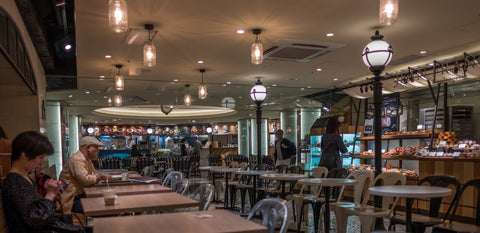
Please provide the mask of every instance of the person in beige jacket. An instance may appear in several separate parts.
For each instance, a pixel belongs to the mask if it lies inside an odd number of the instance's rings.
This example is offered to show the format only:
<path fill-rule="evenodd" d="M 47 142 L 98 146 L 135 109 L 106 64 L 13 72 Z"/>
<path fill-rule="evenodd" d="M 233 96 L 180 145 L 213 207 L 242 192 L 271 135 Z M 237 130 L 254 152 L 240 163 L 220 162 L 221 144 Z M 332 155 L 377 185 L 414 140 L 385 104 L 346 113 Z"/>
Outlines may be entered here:
<path fill-rule="evenodd" d="M 102 180 L 107 180 L 108 175 L 98 173 L 91 162 L 99 156 L 99 147 L 104 145 L 100 141 L 93 137 L 87 136 L 81 139 L 79 144 L 80 148 L 79 151 L 72 155 L 65 164 L 59 178 L 64 183 L 70 183 L 64 190 L 61 195 L 61 201 L 64 213 L 76 212 L 83 213 L 80 202 L 80 197 L 84 197 L 84 187 L 92 186 Z"/>

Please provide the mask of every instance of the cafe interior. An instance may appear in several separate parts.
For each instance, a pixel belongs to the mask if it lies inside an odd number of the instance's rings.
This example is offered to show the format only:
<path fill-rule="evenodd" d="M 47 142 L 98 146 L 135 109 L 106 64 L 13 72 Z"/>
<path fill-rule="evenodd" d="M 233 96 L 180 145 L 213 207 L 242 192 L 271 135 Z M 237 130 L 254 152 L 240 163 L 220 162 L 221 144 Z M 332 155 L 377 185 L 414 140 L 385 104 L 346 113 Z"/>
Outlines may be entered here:
<path fill-rule="evenodd" d="M 111 180 L 85 188 L 85 198 L 80 199 L 84 213 L 75 213 L 74 223 L 96 233 L 111 232 L 381 232 L 480 232 L 480 144 L 479 82 L 480 70 L 480 0 L 359 0 L 355 1 L 297 0 L 174 0 L 1 0 L 0 5 L 0 145 L 0 172 L 2 180 L 10 170 L 11 141 L 23 131 L 34 130 L 48 136 L 55 149 L 54 154 L 45 159 L 40 171 L 57 179 L 67 159 L 80 149 L 79 142 L 83 136 L 93 136 L 103 143 L 97 159 L 91 162 L 99 172 L 111 175 Z M 322 167 L 325 134 L 331 134 L 326 124 L 331 121 L 339 123 L 336 130 L 347 151 L 336 152 L 337 168 Z M 280 164 L 276 156 L 286 153 L 275 134 L 279 129 L 295 147 L 288 165 Z M 0 220 L 1 232 L 8 232 L 0 212 Z M 186 154 L 182 154 L 182 140 L 186 141 Z M 195 148 L 198 139 L 202 148 Z"/>

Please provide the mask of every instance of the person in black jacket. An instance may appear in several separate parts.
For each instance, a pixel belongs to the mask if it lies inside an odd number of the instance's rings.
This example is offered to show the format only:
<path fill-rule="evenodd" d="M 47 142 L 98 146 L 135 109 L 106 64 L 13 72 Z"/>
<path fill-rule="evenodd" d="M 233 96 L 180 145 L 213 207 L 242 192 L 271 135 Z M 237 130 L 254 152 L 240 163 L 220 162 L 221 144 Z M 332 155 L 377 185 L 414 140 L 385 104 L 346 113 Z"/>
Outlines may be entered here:
<path fill-rule="evenodd" d="M 275 153 L 274 151 L 275 166 L 282 165 L 286 165 L 290 166 L 292 159 L 290 159 L 296 155 L 296 148 L 295 144 L 286 138 L 283 137 L 283 133 L 284 133 L 282 129 L 278 129 L 275 133 L 277 139 L 275 142 Z"/>
<path fill-rule="evenodd" d="M 84 232 L 83 228 L 62 222 L 55 216 L 56 206 L 55 199 L 62 185 L 61 181 L 51 179 L 47 179 L 44 184 L 45 192 L 45 196 L 41 195 L 33 181 L 27 175 L 41 167 L 46 156 L 53 154 L 54 148 L 46 136 L 34 131 L 29 131 L 19 134 L 12 143 L 12 167 L 4 181 L 2 192 L 2 201 L 9 233 L 48 232 Z"/>

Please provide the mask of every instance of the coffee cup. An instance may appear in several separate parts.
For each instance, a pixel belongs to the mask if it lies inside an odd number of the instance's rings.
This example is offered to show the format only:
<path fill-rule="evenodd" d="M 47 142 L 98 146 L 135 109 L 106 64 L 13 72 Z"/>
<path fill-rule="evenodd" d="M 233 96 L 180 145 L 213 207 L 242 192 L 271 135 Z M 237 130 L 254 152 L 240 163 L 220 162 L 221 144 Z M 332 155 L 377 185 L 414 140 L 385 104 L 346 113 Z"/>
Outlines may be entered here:
<path fill-rule="evenodd" d="M 116 200 L 117 198 L 116 191 L 113 189 L 105 189 L 107 190 L 103 190 L 103 194 L 105 205 L 115 205 Z"/>
<path fill-rule="evenodd" d="M 130 174 L 126 173 L 122 173 L 122 181 L 127 181 L 128 179 L 128 175 Z"/>

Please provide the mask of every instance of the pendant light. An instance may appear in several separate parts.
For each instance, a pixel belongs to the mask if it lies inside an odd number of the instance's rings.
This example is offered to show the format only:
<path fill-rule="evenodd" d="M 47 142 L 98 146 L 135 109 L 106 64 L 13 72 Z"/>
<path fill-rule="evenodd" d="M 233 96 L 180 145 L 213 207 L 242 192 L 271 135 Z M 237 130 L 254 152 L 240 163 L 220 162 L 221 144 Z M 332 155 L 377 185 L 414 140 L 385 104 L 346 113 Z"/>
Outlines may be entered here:
<path fill-rule="evenodd" d="M 257 65 L 262 63 L 263 61 L 263 46 L 261 42 L 262 41 L 258 39 L 258 35 L 261 34 L 261 29 L 253 29 L 253 34 L 256 35 L 256 38 L 254 43 L 252 44 L 251 49 L 251 63 Z"/>
<path fill-rule="evenodd" d="M 205 71 L 205 69 L 199 69 L 200 73 L 201 71 L 202 80 L 199 86 L 198 93 L 198 95 L 199 99 L 203 99 L 202 100 L 206 99 L 208 94 L 207 90 L 207 86 L 204 84 L 203 79 L 203 74 Z"/>
<path fill-rule="evenodd" d="M 184 97 L 184 105 L 189 106 L 191 105 L 192 99 L 190 93 L 189 95 L 189 90 L 190 84 L 185 84 L 185 86 L 187 90 L 187 92 Z"/>
<path fill-rule="evenodd" d="M 144 63 L 145 66 L 150 67 L 156 66 L 156 48 L 153 42 L 153 38 L 154 38 L 157 32 L 158 31 L 153 31 L 153 25 L 151 24 L 145 24 L 145 29 L 148 30 L 148 39 L 145 43 L 143 51 Z"/>
<path fill-rule="evenodd" d="M 115 65 L 118 70 L 115 76 L 115 86 L 117 91 L 123 91 L 124 89 L 125 84 L 124 82 L 124 78 L 121 72 L 121 67 L 122 69 L 123 65 Z"/>
<path fill-rule="evenodd" d="M 384 25 L 391 25 L 395 23 L 398 15 L 398 11 L 399 5 L 398 0 L 380 0 L 379 15 L 379 19 L 381 24 Z"/>
<path fill-rule="evenodd" d="M 122 96 L 120 94 L 116 94 L 114 97 L 114 104 L 117 108 L 118 107 L 122 106 Z"/>
<path fill-rule="evenodd" d="M 125 0 L 109 0 L 108 7 L 109 7 L 108 11 L 109 19 L 109 25 L 112 30 L 117 33 L 126 32 L 128 28 L 128 23 L 127 6 Z"/>

